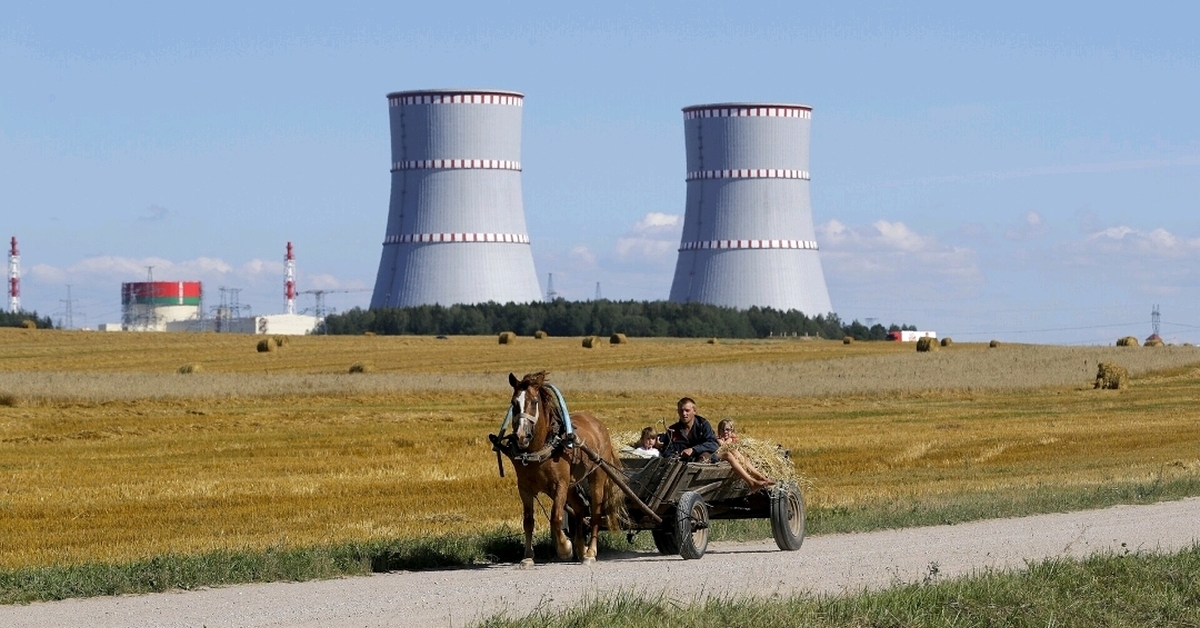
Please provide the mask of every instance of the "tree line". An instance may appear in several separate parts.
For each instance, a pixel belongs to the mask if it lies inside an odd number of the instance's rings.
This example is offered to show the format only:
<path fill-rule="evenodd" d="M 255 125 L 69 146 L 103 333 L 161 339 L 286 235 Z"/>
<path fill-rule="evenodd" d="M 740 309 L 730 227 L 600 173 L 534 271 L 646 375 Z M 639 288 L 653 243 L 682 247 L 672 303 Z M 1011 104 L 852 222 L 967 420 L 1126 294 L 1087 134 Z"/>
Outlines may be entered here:
<path fill-rule="evenodd" d="M 775 336 L 811 336 L 829 339 L 839 339 L 849 336 L 859 340 L 885 340 L 889 330 L 916 330 L 915 326 L 875 324 L 869 327 L 857 321 L 845 323 L 834 313 L 810 317 L 796 310 L 783 311 L 756 307 L 744 310 L 697 303 L 680 303 L 668 301 L 613 301 L 608 299 L 575 302 L 557 299 L 549 302 L 460 305 L 429 305 L 400 308 L 353 309 L 326 317 L 324 332 L 329 334 L 432 335 L 485 335 L 508 331 L 527 336 L 541 330 L 552 336 L 610 335 L 616 333 L 642 337 L 684 337 L 763 338 Z"/>
<path fill-rule="evenodd" d="M 43 317 L 39 317 L 36 311 L 31 312 L 27 311 L 20 311 L 15 313 L 9 312 L 0 312 L 0 327 L 26 327 L 25 321 L 33 321 L 37 328 L 44 329 L 50 329 L 54 327 L 50 316 Z"/>

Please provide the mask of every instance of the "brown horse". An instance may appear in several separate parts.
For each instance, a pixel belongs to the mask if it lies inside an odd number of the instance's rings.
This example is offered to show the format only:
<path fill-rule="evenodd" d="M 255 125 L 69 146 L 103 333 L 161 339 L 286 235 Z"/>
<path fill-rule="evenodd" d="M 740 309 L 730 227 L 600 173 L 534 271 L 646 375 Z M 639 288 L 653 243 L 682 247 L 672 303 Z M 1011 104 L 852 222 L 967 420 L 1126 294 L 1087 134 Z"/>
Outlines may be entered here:
<path fill-rule="evenodd" d="M 576 558 L 585 564 L 595 562 L 599 529 L 603 516 L 609 530 L 617 530 L 624 503 L 624 496 L 605 471 L 585 454 L 578 445 L 583 444 L 619 470 L 620 462 L 613 448 L 608 431 L 596 418 L 586 412 L 564 414 L 559 394 L 546 381 L 547 373 L 543 371 L 518 379 L 510 372 L 509 381 L 514 391 L 511 399 L 514 430 L 512 459 L 517 476 L 518 490 L 522 501 L 525 542 L 524 564 L 533 564 L 534 504 L 539 493 L 548 495 L 553 501 L 549 522 L 558 557 L 563 560 L 571 559 L 573 547 Z M 563 531 L 564 508 L 569 503 L 574 516 L 574 544 Z M 586 504 L 575 488 L 585 480 Z"/>

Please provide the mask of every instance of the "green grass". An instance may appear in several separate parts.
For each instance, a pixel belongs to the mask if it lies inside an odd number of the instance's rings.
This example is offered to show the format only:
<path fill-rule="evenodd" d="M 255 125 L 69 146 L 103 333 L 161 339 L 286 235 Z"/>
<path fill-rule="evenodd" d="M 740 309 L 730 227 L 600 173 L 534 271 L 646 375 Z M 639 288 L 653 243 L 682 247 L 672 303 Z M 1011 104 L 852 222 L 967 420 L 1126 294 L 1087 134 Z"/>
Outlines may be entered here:
<path fill-rule="evenodd" d="M 194 555 L 170 554 L 128 563 L 87 563 L 82 565 L 33 567 L 0 571 L 0 603 L 6 604 L 108 595 L 145 593 L 255 582 L 296 581 L 359 575 L 385 571 L 464 567 L 493 563 L 515 563 L 524 556 L 521 531 L 505 527 L 487 533 L 348 543 L 327 546 L 236 551 L 225 550 Z M 1026 496 L 1019 493 L 965 496 L 928 501 L 883 502 L 850 510 L 813 509 L 808 512 L 808 534 L 863 531 L 962 522 L 980 519 L 1099 508 L 1119 504 L 1143 504 L 1200 495 L 1200 477 L 1165 480 L 1069 490 L 1043 487 Z M 741 541 L 770 539 L 769 524 L 764 520 L 714 521 L 712 540 Z M 600 560 L 619 560 L 621 552 L 655 552 L 649 533 L 639 533 L 630 541 L 625 534 L 603 534 L 600 542 Z M 542 560 L 553 555 L 553 547 L 545 534 L 538 536 L 535 551 Z"/>
<path fill-rule="evenodd" d="M 695 604 L 679 604 L 663 597 L 649 598 L 628 594 L 614 595 L 566 609 L 542 610 L 520 618 L 495 616 L 480 623 L 481 628 L 539 628 L 597 626 L 628 628 L 731 626 L 751 628 L 789 626 L 877 628 L 962 626 L 983 627 L 1112 626 L 1200 626 L 1200 544 L 1174 554 L 1135 553 L 1098 555 L 1082 560 L 1052 559 L 1035 563 L 1018 572 L 990 571 L 960 579 L 940 581 L 932 568 L 925 582 L 847 596 L 793 597 L 774 599 L 714 598 Z"/>

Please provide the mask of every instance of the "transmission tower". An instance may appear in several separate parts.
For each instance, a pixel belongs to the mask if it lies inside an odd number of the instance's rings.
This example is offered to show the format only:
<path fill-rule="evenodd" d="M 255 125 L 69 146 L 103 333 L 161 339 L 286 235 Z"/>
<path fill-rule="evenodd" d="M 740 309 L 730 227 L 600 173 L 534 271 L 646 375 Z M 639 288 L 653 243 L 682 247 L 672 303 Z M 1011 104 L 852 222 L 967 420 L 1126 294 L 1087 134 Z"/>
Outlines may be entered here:
<path fill-rule="evenodd" d="M 1153 307 L 1151 317 L 1153 336 L 1159 337 L 1160 327 L 1160 316 L 1159 305 L 1155 304 Z"/>
<path fill-rule="evenodd" d="M 549 273 L 546 296 L 546 300 L 550 302 L 554 301 L 559 295 L 555 290 L 553 284 L 553 273 Z"/>
<path fill-rule="evenodd" d="M 67 298 L 59 301 L 65 304 L 65 312 L 63 329 L 71 329 L 74 327 L 73 316 L 73 301 L 71 297 L 71 284 L 66 286 L 67 290 Z"/>
<path fill-rule="evenodd" d="M 595 296 L 595 300 L 601 300 L 602 298 L 601 290 L 601 286 L 600 282 L 597 282 L 596 285 Z"/>

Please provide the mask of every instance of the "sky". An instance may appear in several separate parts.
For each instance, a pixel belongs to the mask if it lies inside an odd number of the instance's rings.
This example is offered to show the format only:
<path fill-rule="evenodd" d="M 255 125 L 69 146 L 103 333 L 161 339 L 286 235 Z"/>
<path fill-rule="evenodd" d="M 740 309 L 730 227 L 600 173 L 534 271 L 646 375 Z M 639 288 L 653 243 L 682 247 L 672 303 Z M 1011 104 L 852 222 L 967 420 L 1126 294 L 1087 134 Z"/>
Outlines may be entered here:
<path fill-rule="evenodd" d="M 569 299 L 665 299 L 670 289 L 686 196 L 682 107 L 710 102 L 788 102 L 812 105 L 811 180 L 813 218 L 833 308 L 844 321 L 912 324 L 958 340 L 1108 345 L 1123 335 L 1149 336 L 1155 306 L 1167 342 L 1200 342 L 1200 123 L 1199 4 L 1058 3 L 756 2 L 559 2 L 321 3 L 42 3 L 13 1 L 0 22 L 0 233 L 20 239 L 23 307 L 82 328 L 120 320 L 120 283 L 145 280 L 204 281 L 206 307 L 234 297 L 253 314 L 282 313 L 285 242 L 297 251 L 298 309 L 313 311 L 317 289 L 334 312 L 368 304 L 382 249 L 390 189 L 387 92 L 444 87 L 496 88 L 524 92 L 522 157 L 524 206 L 539 282 Z"/>

